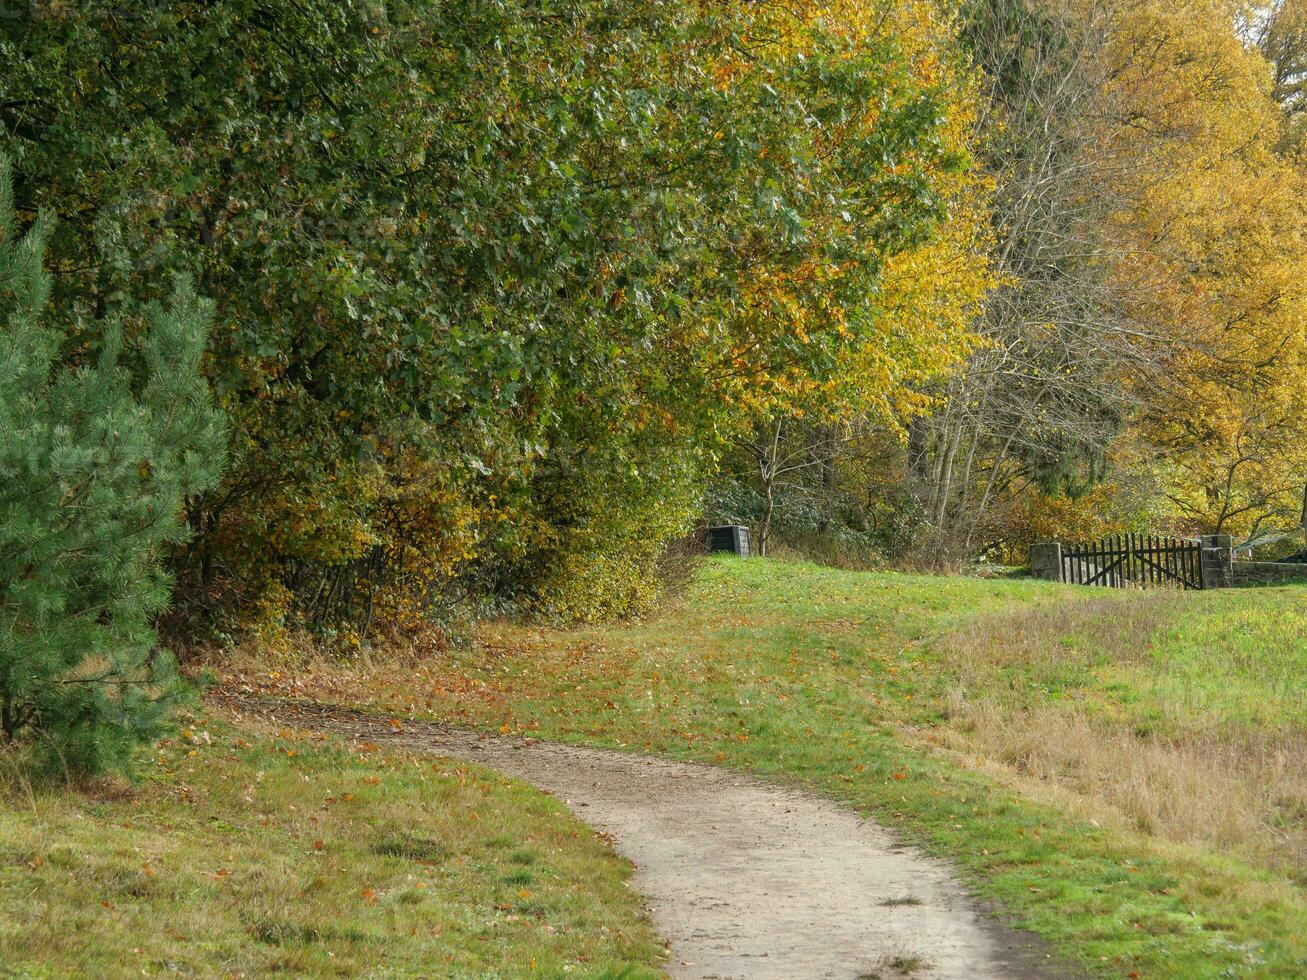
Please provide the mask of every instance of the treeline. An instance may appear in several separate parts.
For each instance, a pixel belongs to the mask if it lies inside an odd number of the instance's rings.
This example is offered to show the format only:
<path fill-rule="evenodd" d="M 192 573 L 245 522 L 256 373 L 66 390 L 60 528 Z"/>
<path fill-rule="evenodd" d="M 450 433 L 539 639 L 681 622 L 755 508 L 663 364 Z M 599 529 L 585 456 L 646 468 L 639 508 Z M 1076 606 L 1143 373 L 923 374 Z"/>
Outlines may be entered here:
<path fill-rule="evenodd" d="M 187 501 L 191 542 L 172 557 L 182 602 L 266 623 L 365 630 L 395 626 L 447 600 L 510 601 L 569 616 L 625 611 L 648 594 L 652 563 L 666 542 L 691 526 L 723 432 L 745 402 L 829 373 L 846 349 L 895 335 L 877 311 L 884 264 L 929 240 L 947 213 L 947 191 L 967 162 L 965 141 L 947 130 L 952 72 L 930 68 L 947 33 L 931 12 L 858 5 L 470 0 L 406 3 L 234 1 L 213 3 L 41 3 L 0 23 L 0 116 L 16 166 L 19 213 L 48 209 L 58 219 L 48 247 L 58 315 L 69 321 L 71 361 L 92 357 L 100 338 L 79 324 L 153 298 L 180 269 L 217 305 L 205 372 L 232 425 L 230 464 L 220 487 Z M 888 355 L 912 366 L 952 339 L 937 336 Z"/>
<path fill-rule="evenodd" d="M 0 590 L 5 628 L 33 654 L 64 608 L 78 607 L 95 644 L 68 635 L 45 680 L 122 642 L 138 652 L 101 676 L 153 678 L 159 664 L 148 629 L 168 566 L 180 638 L 218 629 L 275 638 L 305 628 L 354 644 L 471 609 L 510 608 L 577 619 L 642 609 L 656 593 L 658 556 L 702 519 L 750 521 L 764 550 L 776 533 L 810 547 L 949 565 L 981 553 L 1009 557 L 1031 533 L 1151 520 L 1209 530 L 1284 523 L 1302 492 L 1307 241 L 1301 161 L 1305 16 L 1294 0 L 1258 12 L 1227 0 L 841 0 L 781 3 L 687 0 L 237 0 L 129 3 L 36 0 L 0 16 L 0 150 L 12 162 L 13 206 L 0 223 L 0 314 L 7 351 L 48 351 L 24 396 L 4 403 L 14 423 L 52 418 L 53 385 L 71 419 L 127 413 L 140 429 L 128 462 L 79 422 L 3 446 Z M 64 549 L 39 528 L 98 526 L 90 500 L 117 518 L 147 496 L 158 505 L 129 547 L 106 532 L 85 540 L 121 556 L 93 589 Z M 11 735 L 44 711 L 15 645 L 0 655 L 0 689 Z M 149 406 L 162 379 L 188 399 L 189 436 Z M 87 498 L 59 478 L 59 438 L 86 450 Z M 90 378 L 113 377 L 74 405 L 67 378 Z M 33 509 L 18 472 L 38 486 L 66 486 Z M 179 274 L 213 305 L 209 326 L 187 286 L 170 302 Z"/>
<path fill-rule="evenodd" d="M 977 0 L 959 5 L 957 44 L 981 75 L 974 96 L 978 167 L 992 181 L 986 253 L 994 283 L 971 327 L 977 340 L 959 365 L 912 389 L 927 405 L 903 420 L 907 438 L 862 412 L 762 413 L 728 458 L 713 506 L 717 516 L 760 523 L 794 546 L 844 560 L 898 561 L 947 568 L 977 557 L 1021 562 L 1026 542 L 1041 535 L 1082 536 L 1126 529 L 1232 533 L 1283 549 L 1301 547 L 1307 506 L 1307 194 L 1302 146 L 1307 107 L 1307 4 L 1293 0 L 1261 5 L 1204 0 L 1162 3 L 1107 0 Z"/>

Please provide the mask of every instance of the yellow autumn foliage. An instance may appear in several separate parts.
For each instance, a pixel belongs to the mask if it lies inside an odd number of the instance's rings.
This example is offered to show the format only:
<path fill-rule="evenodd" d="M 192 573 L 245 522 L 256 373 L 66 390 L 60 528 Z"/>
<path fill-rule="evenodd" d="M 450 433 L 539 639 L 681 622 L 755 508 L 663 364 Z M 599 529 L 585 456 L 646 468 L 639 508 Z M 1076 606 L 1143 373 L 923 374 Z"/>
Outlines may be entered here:
<path fill-rule="evenodd" d="M 807 307 L 790 288 L 798 277 L 837 277 L 841 271 L 813 264 L 798 273 L 772 274 L 762 269 L 751 284 L 757 308 L 780 318 L 799 343 L 808 343 L 811 335 L 833 332 L 843 339 L 835 368 L 814 376 L 799 368 L 759 373 L 738 395 L 743 417 L 784 413 L 823 420 L 864 418 L 900 432 L 905 419 L 930 407 L 921 391 L 927 382 L 959 364 L 977 341 L 971 326 L 995 280 L 989 257 L 994 242 L 988 214 L 993 182 L 971 160 L 978 138 L 978 77 L 959 54 L 955 23 L 934 0 L 834 1 L 787 5 L 783 11 L 765 4 L 759 14 L 775 37 L 783 37 L 801 56 L 813 35 L 795 28 L 795 22 L 816 24 L 842 38 L 852 49 L 891 43 L 902 55 L 911 75 L 900 83 L 931 86 L 944 108 L 937 137 L 947 164 L 926 165 L 934 193 L 944 201 L 944 216 L 926 241 L 890 255 L 867 254 L 864 261 L 882 266 L 871 315 L 858 317 L 861 328 L 851 326 L 854 312 L 834 305 Z M 880 102 L 851 109 L 848 131 L 874 128 L 881 113 Z M 899 160 L 896 168 L 904 172 L 922 167 L 923 155 Z M 731 64 L 718 73 L 724 84 L 745 67 Z M 847 131 L 830 135 L 832 142 L 846 137 Z"/>
<path fill-rule="evenodd" d="M 1131 319 L 1156 338 L 1160 370 L 1131 378 L 1144 405 L 1139 426 L 1158 452 L 1162 489 L 1180 515 L 1211 531 L 1247 532 L 1267 523 L 1291 523 L 1307 475 L 1307 177 L 1276 152 L 1285 122 L 1271 95 L 1269 68 L 1259 54 L 1241 44 L 1231 27 L 1236 6 L 1223 0 L 1123 4 L 1109 56 L 1117 129 L 1105 134 L 1133 164 L 1119 175 L 1121 202 L 1115 221 L 1127 247 L 1117 260 L 1117 274 L 1132 286 Z"/>

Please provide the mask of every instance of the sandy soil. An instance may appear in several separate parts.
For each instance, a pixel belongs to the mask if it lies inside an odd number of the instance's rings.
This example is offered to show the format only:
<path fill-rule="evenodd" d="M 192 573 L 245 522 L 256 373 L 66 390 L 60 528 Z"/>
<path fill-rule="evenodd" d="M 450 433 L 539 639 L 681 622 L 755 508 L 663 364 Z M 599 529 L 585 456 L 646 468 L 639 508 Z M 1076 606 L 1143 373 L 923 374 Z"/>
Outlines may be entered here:
<path fill-rule="evenodd" d="M 525 780 L 558 796 L 589 825 L 612 836 L 616 848 L 636 864 L 635 885 L 648 901 L 655 924 L 669 944 L 668 972 L 674 977 L 762 980 L 808 978 L 992 978 L 1059 977 L 1069 974 L 1032 937 L 1003 926 L 962 889 L 948 865 L 900 843 L 887 831 L 830 801 L 723 770 L 626 753 L 481 734 L 408 722 L 398 731 L 385 721 L 344 709 L 319 705 L 222 697 L 223 706 L 279 724 L 324 730 L 480 763 Z"/>

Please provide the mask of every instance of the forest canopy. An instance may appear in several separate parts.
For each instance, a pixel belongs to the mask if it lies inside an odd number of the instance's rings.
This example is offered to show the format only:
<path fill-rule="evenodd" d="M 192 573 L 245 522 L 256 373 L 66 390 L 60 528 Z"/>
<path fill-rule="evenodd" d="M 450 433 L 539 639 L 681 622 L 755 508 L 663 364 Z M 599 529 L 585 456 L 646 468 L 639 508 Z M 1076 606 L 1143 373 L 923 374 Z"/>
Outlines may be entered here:
<path fill-rule="evenodd" d="M 642 611 L 658 593 L 660 557 L 704 522 L 749 522 L 763 551 L 779 543 L 830 559 L 953 567 L 970 560 L 1020 561 L 1034 536 L 1134 529 L 1252 534 L 1299 525 L 1307 476 L 1307 179 L 1302 146 L 1307 20 L 1299 0 L 1257 6 L 1228 0 L 884 0 L 770 3 L 688 0 L 228 0 L 131 4 L 65 0 L 9 6 L 0 21 L 0 148 L 12 159 L 17 223 L 51 220 L 43 238 L 62 366 L 75 370 L 103 356 L 107 322 L 120 323 L 125 362 L 142 365 L 150 340 L 143 305 L 166 300 L 178 273 L 214 305 L 201 372 L 226 419 L 225 476 L 184 497 L 184 527 L 166 549 L 182 636 L 215 629 L 278 637 L 304 627 L 349 643 L 491 609 L 579 620 Z"/>

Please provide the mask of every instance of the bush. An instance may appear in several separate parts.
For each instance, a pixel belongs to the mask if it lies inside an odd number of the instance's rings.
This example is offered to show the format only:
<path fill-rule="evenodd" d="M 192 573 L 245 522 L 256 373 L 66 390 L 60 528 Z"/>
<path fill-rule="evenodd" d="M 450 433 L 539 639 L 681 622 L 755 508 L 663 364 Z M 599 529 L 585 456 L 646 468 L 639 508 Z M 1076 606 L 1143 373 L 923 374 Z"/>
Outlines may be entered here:
<path fill-rule="evenodd" d="M 184 499 L 216 483 L 225 444 L 224 427 L 199 373 L 211 310 L 180 281 L 169 308 L 155 304 L 79 331 L 77 351 L 66 353 L 67 332 L 52 322 L 44 249 L 51 222 L 44 213 L 19 237 L 8 160 L 0 156 L 0 636 L 0 738 L 31 742 L 46 764 L 84 775 L 124 767 L 135 744 L 156 734 L 176 687 L 172 658 L 156 648 L 152 620 L 169 602 L 169 583 L 161 568 L 161 550 L 184 538 Z M 129 351 L 125 338 L 129 330 L 140 341 Z M 88 338 L 97 351 L 83 349 Z"/>

